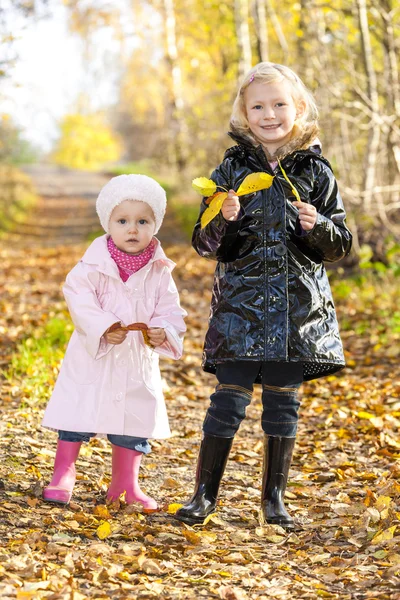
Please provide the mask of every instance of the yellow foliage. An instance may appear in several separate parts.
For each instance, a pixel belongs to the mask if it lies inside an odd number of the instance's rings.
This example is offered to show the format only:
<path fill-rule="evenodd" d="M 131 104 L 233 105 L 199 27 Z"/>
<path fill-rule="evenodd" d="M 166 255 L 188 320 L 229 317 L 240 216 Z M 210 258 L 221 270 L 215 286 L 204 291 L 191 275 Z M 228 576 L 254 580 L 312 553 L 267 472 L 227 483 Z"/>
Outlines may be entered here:
<path fill-rule="evenodd" d="M 118 160 L 121 154 L 121 143 L 117 137 L 104 121 L 101 115 L 95 114 L 90 115 L 72 114 L 65 117 L 62 122 L 60 127 L 61 131 L 61 136 L 53 156 L 53 161 L 58 164 L 71 168 L 89 170 L 94 170 L 99 169 L 108 163 Z"/>
<path fill-rule="evenodd" d="M 392 540 L 397 527 L 396 525 L 393 526 L 383 531 L 378 532 L 374 537 L 371 542 L 371 545 L 374 545 L 379 544 L 383 542 Z"/>
<path fill-rule="evenodd" d="M 180 508 L 184 505 L 182 504 L 177 503 L 173 503 L 168 505 L 168 509 L 167 510 L 168 514 L 175 514 L 179 508 Z"/>
<path fill-rule="evenodd" d="M 214 196 L 209 205 L 202 215 L 201 220 L 201 227 L 204 228 L 220 211 L 222 207 L 224 200 L 227 198 L 228 194 L 227 192 L 219 192 Z"/>
<path fill-rule="evenodd" d="M 110 536 L 112 532 L 110 522 L 106 521 L 100 525 L 97 529 L 96 532 L 99 539 L 104 539 Z"/>
<path fill-rule="evenodd" d="M 108 509 L 106 505 L 96 505 L 94 508 L 93 513 L 97 516 L 103 519 L 107 519 L 111 518 L 111 516 Z"/>
<path fill-rule="evenodd" d="M 201 227 L 203 228 L 219 213 L 228 194 L 225 190 L 225 192 L 214 193 L 217 187 L 213 181 L 204 177 L 193 179 L 192 185 L 195 190 L 205 195 L 212 194 L 206 201 L 209 205 L 202 215 L 201 220 Z M 235 195 L 241 196 L 269 188 L 272 184 L 275 177 L 263 172 L 249 174 L 240 185 Z"/>
<path fill-rule="evenodd" d="M 260 172 L 256 172 L 258 173 L 253 173 L 247 176 L 241 184 L 236 194 L 240 196 L 255 192 L 260 190 L 269 188 L 272 185 L 274 177 L 266 173 Z"/>
<path fill-rule="evenodd" d="M 216 192 L 217 186 L 214 181 L 205 177 L 195 178 L 192 182 L 192 186 L 196 191 L 200 193 L 204 196 L 210 196 Z"/>

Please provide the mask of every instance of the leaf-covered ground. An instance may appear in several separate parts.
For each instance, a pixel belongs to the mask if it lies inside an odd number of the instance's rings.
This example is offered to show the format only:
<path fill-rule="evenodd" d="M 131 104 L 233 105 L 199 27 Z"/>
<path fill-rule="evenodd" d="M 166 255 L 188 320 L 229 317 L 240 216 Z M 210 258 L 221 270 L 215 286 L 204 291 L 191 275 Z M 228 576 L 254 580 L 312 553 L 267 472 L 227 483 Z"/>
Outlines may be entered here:
<path fill-rule="evenodd" d="M 2 369 L 0 459 L 0 595 L 4 598 L 45 598 L 49 600 L 81 600 L 86 598 L 245 599 L 400 599 L 400 470 L 399 293 L 394 283 L 376 285 L 337 283 L 337 302 L 349 366 L 337 376 L 304 384 L 299 433 L 286 500 L 299 526 L 291 535 L 276 527 L 261 526 L 259 516 L 262 443 L 260 394 L 258 389 L 234 444 L 223 481 L 217 514 L 203 527 L 190 527 L 173 520 L 171 504 L 183 503 L 191 494 L 202 421 L 215 380 L 200 369 L 202 343 L 207 321 L 213 264 L 197 257 L 169 218 L 164 226 L 163 239 L 167 253 L 178 264 L 174 275 L 189 316 L 184 358 L 180 362 L 162 361 L 165 392 L 173 435 L 168 441 L 152 442 L 153 452 L 143 460 L 142 487 L 161 502 L 164 510 L 148 516 L 136 506 L 105 506 L 105 494 L 110 478 L 110 447 L 107 441 L 97 438 L 83 448 L 77 464 L 78 480 L 70 507 L 61 508 L 41 502 L 41 490 L 51 475 L 57 436 L 40 428 L 41 415 L 57 373 L 65 332 L 71 331 L 60 288 L 66 274 L 84 252 L 87 244 L 64 245 L 44 239 L 33 244 L 29 235 L 2 240 L 0 281 L 0 364 Z M 62 202 L 45 200 L 39 208 L 54 223 Z M 49 352 L 46 335 L 55 350 Z"/>

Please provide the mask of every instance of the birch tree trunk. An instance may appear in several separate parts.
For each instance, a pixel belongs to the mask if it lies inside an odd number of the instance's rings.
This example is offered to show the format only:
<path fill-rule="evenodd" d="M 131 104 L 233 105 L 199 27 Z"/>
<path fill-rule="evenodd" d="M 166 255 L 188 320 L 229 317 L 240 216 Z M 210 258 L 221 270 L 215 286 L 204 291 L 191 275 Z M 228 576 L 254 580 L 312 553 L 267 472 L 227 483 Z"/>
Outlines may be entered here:
<path fill-rule="evenodd" d="M 377 161 L 380 139 L 380 126 L 379 119 L 380 115 L 379 106 L 379 102 L 376 73 L 373 66 L 371 42 L 369 33 L 368 18 L 366 0 L 356 0 L 361 38 L 362 46 L 362 55 L 367 81 L 367 93 L 371 115 L 370 130 L 368 144 L 366 151 L 365 162 L 365 185 L 364 208 L 367 215 L 371 213 L 373 190 L 375 184 L 377 167 Z"/>
<path fill-rule="evenodd" d="M 396 53 L 396 44 L 393 19 L 395 11 L 392 5 L 392 0 L 381 0 L 379 9 L 383 22 L 383 43 L 386 56 L 388 81 L 387 91 L 388 107 L 390 112 L 392 113 L 389 124 L 390 131 L 389 134 L 389 154 L 395 162 L 397 174 L 397 177 L 400 173 L 400 131 L 396 124 L 400 122 L 400 81 L 398 65 Z"/>
<path fill-rule="evenodd" d="M 239 52 L 239 60 L 238 71 L 239 79 L 241 79 L 252 66 L 252 56 L 249 26 L 249 5 L 248 0 L 235 0 L 235 16 L 236 30 Z"/>
<path fill-rule="evenodd" d="M 255 0 L 254 5 L 254 21 L 256 26 L 257 44 L 258 55 L 260 61 L 268 61 L 269 52 L 268 43 L 267 16 L 266 5 L 265 0 Z"/>
<path fill-rule="evenodd" d="M 283 31 L 276 13 L 272 5 L 271 0 L 265 0 L 265 3 L 268 16 L 277 36 L 280 45 L 283 52 L 283 58 L 282 62 L 285 63 L 287 62 L 289 51 L 288 45 Z"/>
<path fill-rule="evenodd" d="M 184 107 L 181 69 L 179 64 L 176 34 L 176 22 L 174 0 L 163 0 L 163 7 L 165 15 L 166 53 L 166 57 L 171 79 L 171 92 L 170 113 L 171 125 L 170 130 L 172 135 L 171 146 L 173 150 L 176 165 L 180 171 L 185 168 L 186 162 L 186 151 L 185 140 L 186 125 L 184 120 L 183 111 Z"/>

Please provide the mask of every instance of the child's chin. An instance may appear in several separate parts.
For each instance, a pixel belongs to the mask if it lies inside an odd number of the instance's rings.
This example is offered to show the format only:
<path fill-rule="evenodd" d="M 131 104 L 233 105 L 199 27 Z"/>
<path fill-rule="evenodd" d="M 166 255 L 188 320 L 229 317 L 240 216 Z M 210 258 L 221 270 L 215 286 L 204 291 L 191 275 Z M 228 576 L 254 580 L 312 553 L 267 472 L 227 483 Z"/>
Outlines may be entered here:
<path fill-rule="evenodd" d="M 138 248 L 137 246 L 132 244 L 133 245 L 128 244 L 130 245 L 125 246 L 123 250 L 126 253 L 131 255 L 135 255 L 140 253 L 142 252 L 142 248 Z"/>

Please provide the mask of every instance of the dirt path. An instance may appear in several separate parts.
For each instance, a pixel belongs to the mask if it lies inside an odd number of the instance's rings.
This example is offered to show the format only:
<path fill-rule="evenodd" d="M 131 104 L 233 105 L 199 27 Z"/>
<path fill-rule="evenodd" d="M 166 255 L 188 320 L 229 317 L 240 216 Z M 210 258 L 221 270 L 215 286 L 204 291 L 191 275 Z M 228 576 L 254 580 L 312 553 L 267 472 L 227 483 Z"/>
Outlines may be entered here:
<path fill-rule="evenodd" d="M 218 514 L 203 528 L 192 528 L 176 522 L 167 512 L 169 505 L 186 501 L 191 492 L 202 421 L 215 380 L 200 370 L 202 342 L 207 321 L 213 264 L 198 258 L 176 226 L 169 211 L 161 236 L 166 252 L 177 264 L 174 274 L 189 319 L 183 361 L 162 361 L 166 398 L 173 436 L 167 441 L 153 442 L 153 452 L 143 461 L 142 486 L 163 504 L 164 512 L 146 516 L 136 507 L 104 507 L 105 494 L 110 476 L 110 449 L 107 442 L 98 438 L 83 448 L 78 463 L 78 479 L 72 504 L 66 509 L 46 505 L 40 499 L 42 487 L 50 478 L 56 437 L 39 426 L 45 402 L 29 386 L 29 373 L 21 379 L 3 381 L 1 397 L 2 429 L 0 440 L 0 598 L 46 598 L 56 600 L 159 598 L 186 600 L 209 598 L 244 600 L 336 598 L 340 600 L 386 599 L 400 600 L 399 502 L 400 484 L 400 447 L 396 435 L 400 414 L 399 370 L 396 358 L 371 366 L 370 349 L 350 328 L 344 335 L 350 366 L 341 375 L 304 386 L 301 425 L 286 499 L 300 527 L 290 536 L 278 528 L 261 526 L 258 515 L 261 469 L 260 395 L 257 391 L 234 445 L 224 478 Z M 87 235 L 98 228 L 93 204 L 102 179 L 46 169 L 33 175 L 43 196 L 30 226 L 9 237 L 1 251 L 0 302 L 0 365 L 7 370 L 18 342 L 33 333 L 58 311 L 66 310 L 59 290 L 66 274 L 85 251 Z M 350 305 L 345 302 L 338 307 L 342 318 L 349 318 Z M 47 384 L 50 390 L 58 369 Z"/>

